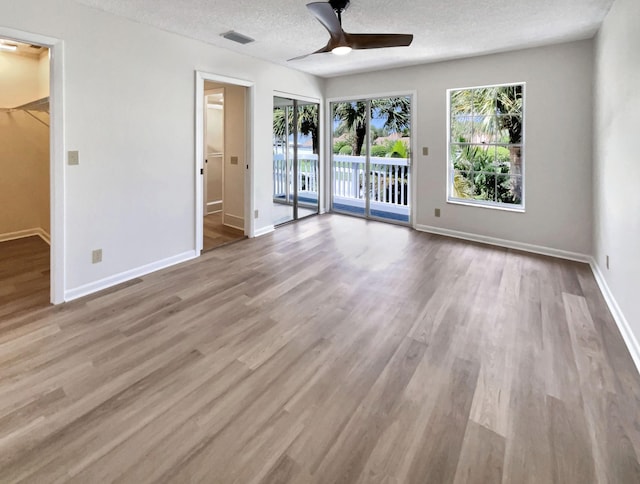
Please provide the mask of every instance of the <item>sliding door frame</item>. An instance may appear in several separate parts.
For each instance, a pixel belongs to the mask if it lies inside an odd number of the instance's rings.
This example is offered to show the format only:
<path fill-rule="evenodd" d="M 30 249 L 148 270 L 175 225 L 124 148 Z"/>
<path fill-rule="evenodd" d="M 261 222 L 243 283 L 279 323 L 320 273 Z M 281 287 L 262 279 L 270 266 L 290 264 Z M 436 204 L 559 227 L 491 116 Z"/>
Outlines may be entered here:
<path fill-rule="evenodd" d="M 299 201 L 298 188 L 298 138 L 299 134 L 297 126 L 298 107 L 300 103 L 305 103 L 316 104 L 318 107 L 318 137 L 319 141 L 318 166 L 318 196 L 317 211 L 315 216 L 326 212 L 323 206 L 324 175 L 322 175 L 324 166 L 322 142 L 323 128 L 323 103 L 321 99 L 299 95 L 283 91 L 274 90 L 272 94 L 272 99 L 276 97 L 292 100 L 293 104 L 292 108 L 294 117 L 293 122 L 295 143 L 292 163 L 293 181 L 293 195 L 292 199 L 293 207 L 293 220 L 284 223 L 284 224 L 300 220 L 298 216 L 298 205 Z M 303 217 L 303 219 L 314 215 L 314 214 Z"/>
<path fill-rule="evenodd" d="M 416 217 L 418 166 L 416 161 L 418 150 L 416 130 L 418 116 L 417 111 L 418 100 L 416 89 L 408 91 L 398 91 L 353 95 L 327 98 L 325 103 L 326 121 L 325 128 L 327 135 L 325 141 L 325 151 L 328 155 L 325 171 L 325 176 L 328 181 L 325 188 L 325 196 L 328 201 L 327 206 L 329 211 L 333 211 L 334 172 L 333 167 L 333 121 L 331 104 L 341 102 L 365 102 L 367 106 L 367 115 L 369 120 L 371 116 L 370 103 L 372 99 L 403 97 L 409 97 L 411 106 L 410 115 L 410 123 L 411 135 L 409 168 L 410 172 L 410 196 L 409 219 L 407 223 L 376 217 L 370 216 L 370 195 L 365 196 L 365 216 L 352 215 L 360 218 L 416 228 Z M 370 149 L 369 145 L 370 135 L 370 121 L 367 125 L 365 141 L 367 145 L 367 157 L 365 183 L 368 191 L 370 182 Z M 349 216 L 350 214 L 339 211 L 335 212 Z"/>

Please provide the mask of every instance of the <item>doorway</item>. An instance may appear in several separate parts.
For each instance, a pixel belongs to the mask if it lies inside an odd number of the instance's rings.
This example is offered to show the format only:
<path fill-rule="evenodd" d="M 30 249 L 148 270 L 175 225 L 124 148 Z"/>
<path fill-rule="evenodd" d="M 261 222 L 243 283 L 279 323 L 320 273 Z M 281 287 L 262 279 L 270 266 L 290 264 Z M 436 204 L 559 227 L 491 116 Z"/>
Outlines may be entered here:
<path fill-rule="evenodd" d="M 275 226 L 319 214 L 319 198 L 320 178 L 319 155 L 319 103 L 277 96 L 274 96 L 273 119 L 273 202 L 272 219 Z"/>
<path fill-rule="evenodd" d="M 244 238 L 245 234 L 245 204 L 244 189 L 246 130 L 245 114 L 246 110 L 246 87 L 210 81 L 204 81 L 203 177 L 202 181 L 203 201 L 203 235 L 202 250 L 207 251 Z"/>
<path fill-rule="evenodd" d="M 330 102 L 332 136 L 331 173 L 331 205 L 332 211 L 388 222 L 409 225 L 411 221 L 412 184 L 411 179 L 411 117 L 412 95 Z"/>
<path fill-rule="evenodd" d="M 9 315 L 19 313 L 21 309 L 48 305 L 51 301 L 51 212 L 50 93 L 50 49 L 44 46 L 4 38 L 0 38 L 0 111 L 0 205 L 4 208 L 0 212 L 0 286 L 6 288 L 0 294 L 0 306 L 9 309 Z"/>

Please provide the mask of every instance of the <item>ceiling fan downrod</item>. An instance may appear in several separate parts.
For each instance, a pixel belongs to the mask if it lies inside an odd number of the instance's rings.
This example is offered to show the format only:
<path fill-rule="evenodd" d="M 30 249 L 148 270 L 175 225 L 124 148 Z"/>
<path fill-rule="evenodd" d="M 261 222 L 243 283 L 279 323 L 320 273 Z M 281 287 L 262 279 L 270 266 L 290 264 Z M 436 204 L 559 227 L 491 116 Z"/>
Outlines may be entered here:
<path fill-rule="evenodd" d="M 350 3 L 350 0 L 330 0 L 329 3 L 335 12 L 336 12 L 340 25 L 342 25 L 342 23 L 341 14 L 346 10 Z"/>

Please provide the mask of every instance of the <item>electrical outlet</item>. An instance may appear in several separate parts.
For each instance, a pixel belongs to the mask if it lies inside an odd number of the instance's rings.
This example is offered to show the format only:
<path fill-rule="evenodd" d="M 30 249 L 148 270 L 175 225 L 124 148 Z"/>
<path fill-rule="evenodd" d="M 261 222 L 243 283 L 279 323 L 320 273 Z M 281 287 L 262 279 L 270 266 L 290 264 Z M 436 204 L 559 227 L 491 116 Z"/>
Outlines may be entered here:
<path fill-rule="evenodd" d="M 254 212 L 254 218 L 257 219 L 259 218 L 259 211 L 257 208 Z"/>
<path fill-rule="evenodd" d="M 239 160 L 238 156 L 231 156 L 230 159 L 230 164 L 237 165 Z"/>
<path fill-rule="evenodd" d="M 609 255 L 606 255 L 606 268 L 608 271 L 609 267 Z"/>
<path fill-rule="evenodd" d="M 79 152 L 77 151 L 69 151 L 68 154 L 68 165 L 79 165 Z"/>
<path fill-rule="evenodd" d="M 102 262 L 102 249 L 97 249 L 92 251 L 92 263 L 94 264 Z"/>
<path fill-rule="evenodd" d="M 441 215 L 441 213 L 440 208 L 435 208 L 434 212 L 434 216 L 436 217 L 440 217 Z"/>

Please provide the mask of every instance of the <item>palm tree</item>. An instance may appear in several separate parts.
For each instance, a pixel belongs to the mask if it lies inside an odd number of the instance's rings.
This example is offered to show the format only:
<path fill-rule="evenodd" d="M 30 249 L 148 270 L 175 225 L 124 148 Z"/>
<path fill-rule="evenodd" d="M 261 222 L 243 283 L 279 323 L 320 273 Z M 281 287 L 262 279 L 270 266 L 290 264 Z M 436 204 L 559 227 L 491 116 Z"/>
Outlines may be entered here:
<path fill-rule="evenodd" d="M 313 104 L 298 105 L 298 132 L 306 136 L 311 136 L 312 142 L 313 153 L 318 155 L 319 147 L 318 126 L 319 122 L 318 115 L 318 105 Z M 275 137 L 282 139 L 286 137 L 287 132 L 293 133 L 293 109 L 288 109 L 279 107 L 274 109 L 273 114 L 273 132 Z M 287 119 L 285 122 L 285 113 L 287 113 Z"/>
<path fill-rule="evenodd" d="M 518 199 L 521 192 L 522 154 L 521 150 L 522 136 L 522 119 L 523 85 L 517 85 L 455 91 L 451 96 L 451 109 L 453 118 L 455 122 L 451 127 L 457 140 L 461 142 L 482 144 L 486 142 L 508 144 L 510 159 L 510 175 L 514 175 L 511 190 L 514 200 Z M 464 154 L 470 153 L 483 154 L 476 150 L 461 150 Z M 482 135 L 478 138 L 478 130 Z M 474 162 L 473 158 L 467 161 Z"/>
<path fill-rule="evenodd" d="M 352 153 L 356 156 L 360 156 L 362 152 L 362 147 L 365 140 L 367 128 L 366 103 L 359 101 L 352 102 L 342 102 L 334 104 L 333 119 L 340 122 L 339 129 L 343 131 L 353 131 L 354 135 L 352 145 Z M 371 102 L 371 116 L 384 119 L 384 124 L 383 128 L 390 132 L 402 132 L 410 127 L 410 101 L 408 97 L 391 98 L 373 99 Z"/>

